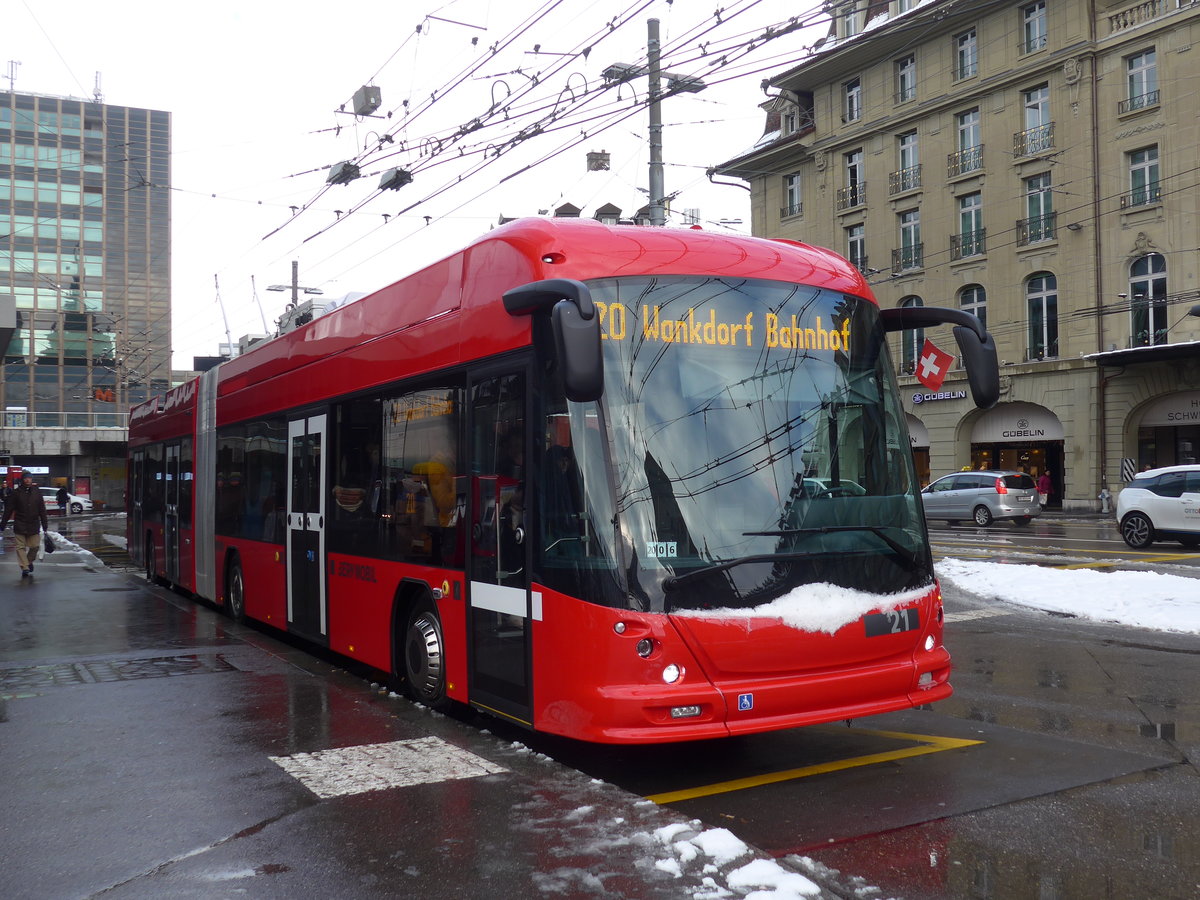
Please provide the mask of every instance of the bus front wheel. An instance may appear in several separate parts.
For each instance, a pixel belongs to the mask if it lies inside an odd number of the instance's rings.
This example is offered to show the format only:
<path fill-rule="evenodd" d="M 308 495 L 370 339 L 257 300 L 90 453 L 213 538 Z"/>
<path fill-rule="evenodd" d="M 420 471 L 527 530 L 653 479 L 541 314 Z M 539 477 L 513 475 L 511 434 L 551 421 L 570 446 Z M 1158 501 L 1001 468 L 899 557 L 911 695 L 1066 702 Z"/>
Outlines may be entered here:
<path fill-rule="evenodd" d="M 417 604 L 409 618 L 404 637 L 404 672 L 408 693 L 414 700 L 434 709 L 443 709 L 447 706 L 444 643 L 442 626 L 434 606 L 427 601 Z"/>

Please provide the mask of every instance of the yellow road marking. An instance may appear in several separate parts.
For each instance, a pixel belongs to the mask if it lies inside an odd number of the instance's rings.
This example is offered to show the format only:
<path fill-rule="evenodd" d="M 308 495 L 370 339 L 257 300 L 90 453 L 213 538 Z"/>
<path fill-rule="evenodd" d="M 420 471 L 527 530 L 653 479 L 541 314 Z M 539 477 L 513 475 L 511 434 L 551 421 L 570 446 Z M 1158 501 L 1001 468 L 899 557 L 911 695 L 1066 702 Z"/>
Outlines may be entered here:
<path fill-rule="evenodd" d="M 983 741 L 875 730 L 853 729 L 856 733 L 906 741 L 918 741 L 922 746 L 912 747 L 838 760 L 810 766 L 743 778 L 692 788 L 649 795 L 646 799 L 660 805 L 746 789 L 838 771 L 908 758 L 981 744 Z"/>

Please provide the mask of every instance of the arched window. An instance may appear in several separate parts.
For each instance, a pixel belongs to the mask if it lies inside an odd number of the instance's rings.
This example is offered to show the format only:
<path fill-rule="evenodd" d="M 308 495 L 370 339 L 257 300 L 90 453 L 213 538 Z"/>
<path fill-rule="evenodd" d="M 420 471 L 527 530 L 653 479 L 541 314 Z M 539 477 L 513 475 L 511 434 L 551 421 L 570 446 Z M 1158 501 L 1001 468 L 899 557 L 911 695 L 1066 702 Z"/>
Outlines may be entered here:
<path fill-rule="evenodd" d="M 1131 264 L 1129 293 L 1131 304 L 1131 345 L 1135 347 L 1156 345 L 1166 343 L 1168 326 L 1166 258 L 1161 254 L 1151 253 L 1138 258 Z"/>
<path fill-rule="evenodd" d="M 924 344 L 925 338 L 923 329 L 903 330 L 901 336 L 901 370 L 908 375 L 916 372 L 916 364 Z M 903 297 L 898 305 L 903 308 L 914 308 L 923 307 L 923 301 L 919 296 L 910 296 Z"/>
<path fill-rule="evenodd" d="M 978 317 L 986 328 L 987 322 L 987 307 L 986 292 L 982 285 L 971 284 L 962 288 L 959 292 L 959 301 L 961 309 Z"/>
<path fill-rule="evenodd" d="M 1058 356 L 1057 287 L 1056 276 L 1047 272 L 1033 274 L 1026 282 L 1026 293 L 1028 313 L 1028 359 L 1054 358 Z"/>

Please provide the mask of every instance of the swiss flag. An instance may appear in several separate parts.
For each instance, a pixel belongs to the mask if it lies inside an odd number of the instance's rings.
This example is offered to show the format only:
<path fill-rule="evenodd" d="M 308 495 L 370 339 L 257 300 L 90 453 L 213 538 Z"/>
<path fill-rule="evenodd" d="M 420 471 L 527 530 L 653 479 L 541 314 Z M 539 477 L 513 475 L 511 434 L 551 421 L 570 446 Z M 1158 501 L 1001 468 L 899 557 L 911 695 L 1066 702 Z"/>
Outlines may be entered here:
<path fill-rule="evenodd" d="M 930 340 L 926 338 L 917 363 L 915 375 L 920 382 L 931 390 L 936 391 L 942 386 L 945 377 L 954 361 L 954 357 L 936 347 Z"/>

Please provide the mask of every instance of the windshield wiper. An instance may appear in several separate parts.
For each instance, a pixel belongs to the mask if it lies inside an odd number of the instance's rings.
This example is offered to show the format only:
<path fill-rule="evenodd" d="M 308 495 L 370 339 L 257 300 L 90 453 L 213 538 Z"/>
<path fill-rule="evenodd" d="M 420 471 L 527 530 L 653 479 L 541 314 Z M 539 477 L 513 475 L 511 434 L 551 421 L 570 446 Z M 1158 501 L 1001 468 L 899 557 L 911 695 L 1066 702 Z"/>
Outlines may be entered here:
<path fill-rule="evenodd" d="M 778 560 L 808 558 L 820 555 L 820 553 L 807 551 L 776 554 L 765 554 L 742 557 L 692 570 L 682 574 L 669 576 L 662 583 L 662 589 L 666 592 L 674 589 L 684 582 L 705 575 L 727 570 L 743 564 L 766 562 L 774 562 Z"/>
<path fill-rule="evenodd" d="M 805 534 L 823 534 L 839 532 L 867 531 L 874 534 L 886 543 L 891 550 L 908 563 L 910 569 L 916 568 L 919 560 L 916 553 L 903 546 L 888 536 L 883 527 L 870 525 L 843 525 L 806 528 L 793 528 L 769 531 L 751 532 L 743 533 L 743 536 L 771 536 L 775 537 Z"/>

